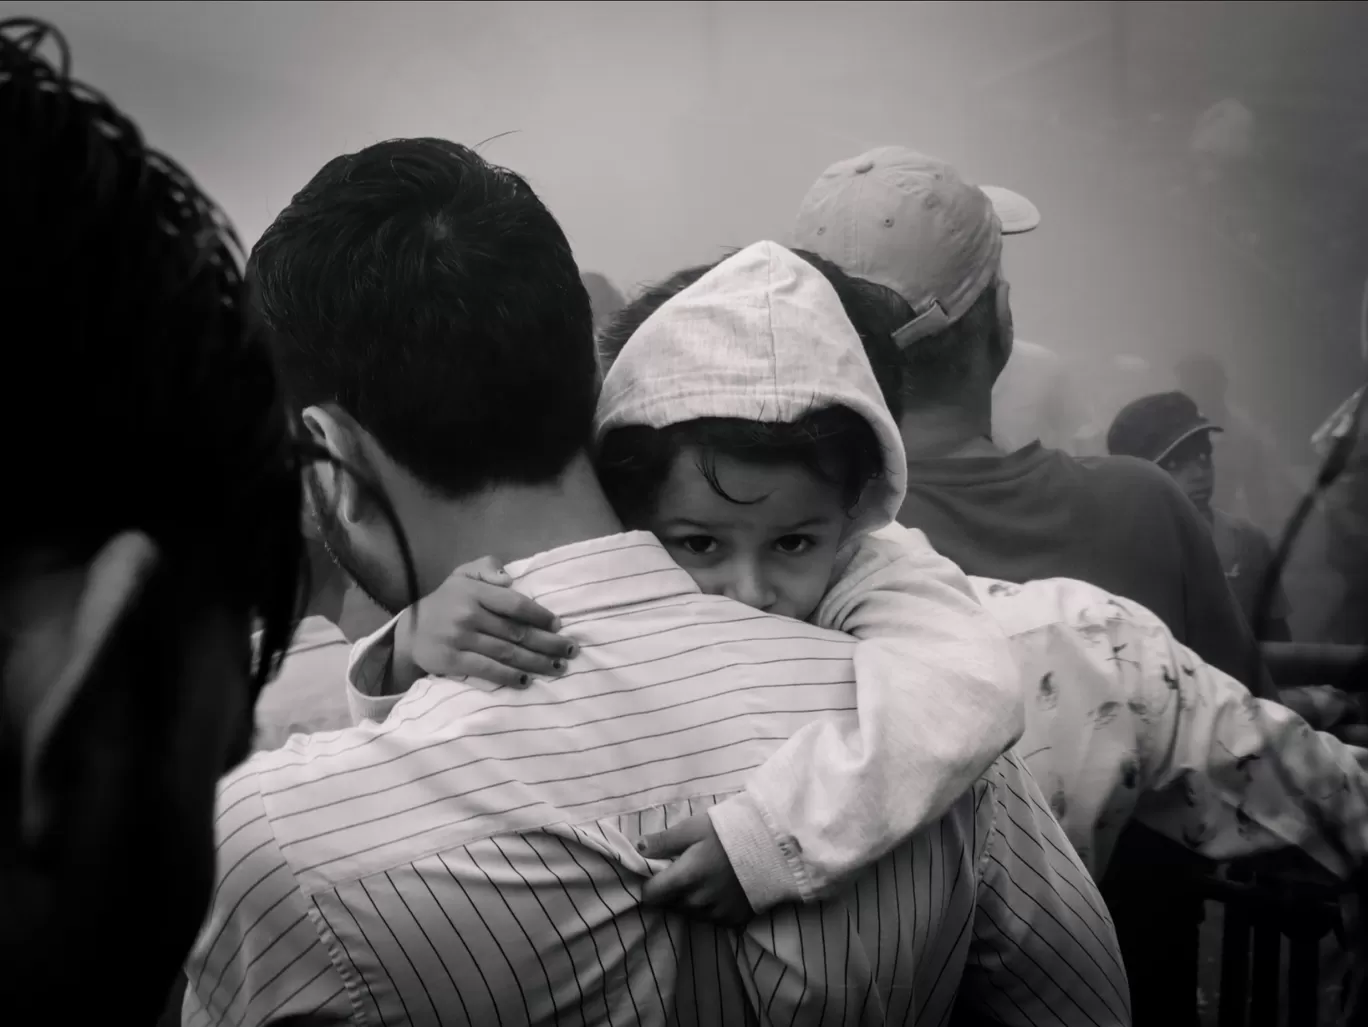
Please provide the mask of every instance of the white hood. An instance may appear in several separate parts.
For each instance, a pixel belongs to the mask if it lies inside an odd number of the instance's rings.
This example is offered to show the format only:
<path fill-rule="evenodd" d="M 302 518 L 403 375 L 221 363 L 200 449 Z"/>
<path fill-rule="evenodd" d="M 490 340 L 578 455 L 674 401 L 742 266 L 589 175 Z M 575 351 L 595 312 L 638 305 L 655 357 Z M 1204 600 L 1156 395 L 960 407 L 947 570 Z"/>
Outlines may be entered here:
<path fill-rule="evenodd" d="M 846 537 L 870 532 L 895 520 L 906 490 L 906 458 L 900 434 L 884 400 L 860 339 L 846 316 L 836 292 L 818 270 L 779 244 L 768 242 L 755 243 L 714 267 L 698 281 L 663 304 L 631 337 L 604 378 L 596 419 L 596 442 L 612 429 L 627 425 L 667 426 L 708 416 L 771 422 L 792 422 L 817 409 L 841 404 L 869 420 L 884 449 L 884 475 L 866 488 Z"/>

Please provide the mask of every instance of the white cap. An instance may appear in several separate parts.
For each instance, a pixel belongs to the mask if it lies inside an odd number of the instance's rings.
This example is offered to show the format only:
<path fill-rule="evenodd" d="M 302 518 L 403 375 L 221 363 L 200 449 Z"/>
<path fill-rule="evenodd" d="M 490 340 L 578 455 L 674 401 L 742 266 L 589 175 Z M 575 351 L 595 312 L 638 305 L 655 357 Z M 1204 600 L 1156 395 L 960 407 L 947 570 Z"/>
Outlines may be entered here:
<path fill-rule="evenodd" d="M 1040 212 L 1027 198 L 1003 188 L 968 184 L 950 164 L 902 147 L 882 147 L 830 166 L 803 199 L 797 221 L 795 245 L 832 261 L 848 273 L 894 290 L 912 306 L 915 318 L 894 335 L 900 348 L 942 330 L 960 319 L 999 274 L 1002 235 L 1028 232 L 1040 225 Z"/>

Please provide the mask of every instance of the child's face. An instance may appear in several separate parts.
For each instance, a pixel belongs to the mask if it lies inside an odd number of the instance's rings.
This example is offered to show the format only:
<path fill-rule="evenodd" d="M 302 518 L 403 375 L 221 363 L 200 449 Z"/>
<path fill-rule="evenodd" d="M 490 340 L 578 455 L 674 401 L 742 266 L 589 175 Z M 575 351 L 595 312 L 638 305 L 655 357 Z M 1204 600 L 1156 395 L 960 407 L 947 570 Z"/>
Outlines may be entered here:
<path fill-rule="evenodd" d="M 715 454 L 714 477 L 726 495 L 746 503 L 735 503 L 718 494 L 699 468 L 699 452 L 688 446 L 678 455 L 660 492 L 656 508 L 646 524 L 705 593 L 725 596 L 767 612 L 804 620 L 814 612 L 832 579 L 836 556 L 848 518 L 839 489 L 796 464 L 766 465 L 746 463 Z"/>

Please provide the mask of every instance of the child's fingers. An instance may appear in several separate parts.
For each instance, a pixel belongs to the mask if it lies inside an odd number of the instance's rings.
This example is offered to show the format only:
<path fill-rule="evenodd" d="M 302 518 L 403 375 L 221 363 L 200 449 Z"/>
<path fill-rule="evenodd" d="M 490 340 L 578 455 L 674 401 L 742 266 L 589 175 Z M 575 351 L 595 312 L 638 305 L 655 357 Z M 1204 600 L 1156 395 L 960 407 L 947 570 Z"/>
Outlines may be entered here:
<path fill-rule="evenodd" d="M 506 667 L 535 676 L 544 677 L 557 677 L 564 673 L 566 662 L 564 658 L 540 653 L 491 633 L 495 627 L 478 622 L 470 631 L 463 634 L 458 643 L 459 649 L 475 653 Z"/>
<path fill-rule="evenodd" d="M 705 813 L 700 813 L 660 832 L 643 836 L 639 841 L 637 847 L 639 852 L 647 858 L 659 859 L 680 856 L 696 843 L 710 836 L 713 831 L 710 817 Z"/>
<path fill-rule="evenodd" d="M 552 660 L 559 659 L 563 661 L 575 656 L 578 650 L 574 643 L 562 636 L 508 620 L 484 610 L 473 622 L 474 630 L 535 654 L 539 654 Z"/>
<path fill-rule="evenodd" d="M 493 586 L 477 587 L 476 597 L 481 607 L 495 615 L 531 627 L 554 633 L 560 630 L 559 618 L 531 599 L 509 588 Z"/>
<path fill-rule="evenodd" d="M 574 642 L 559 635 L 554 635 L 539 628 L 528 628 L 482 610 L 471 622 L 471 635 L 482 635 L 493 641 L 500 641 L 510 648 L 499 648 L 498 652 L 513 652 L 520 651 L 532 656 L 545 656 L 538 666 L 549 667 L 558 661 L 562 666 L 552 668 L 560 674 L 565 662 L 578 651 Z M 498 655 L 480 648 L 479 652 L 498 659 Z"/>
<path fill-rule="evenodd" d="M 646 880 L 643 886 L 642 901 L 648 905 L 695 909 L 698 904 L 697 895 L 709 871 L 710 865 L 706 857 L 695 848 L 691 848 L 665 869 Z"/>
<path fill-rule="evenodd" d="M 447 677 L 466 677 L 502 687 L 525 688 L 530 682 L 530 674 L 495 661 L 484 655 L 470 651 L 453 652 L 445 661 L 446 666 L 435 672 Z"/>
<path fill-rule="evenodd" d="M 499 562 L 490 556 L 486 556 L 461 566 L 458 571 L 467 577 L 500 587 L 508 587 L 511 583 L 511 578 Z"/>

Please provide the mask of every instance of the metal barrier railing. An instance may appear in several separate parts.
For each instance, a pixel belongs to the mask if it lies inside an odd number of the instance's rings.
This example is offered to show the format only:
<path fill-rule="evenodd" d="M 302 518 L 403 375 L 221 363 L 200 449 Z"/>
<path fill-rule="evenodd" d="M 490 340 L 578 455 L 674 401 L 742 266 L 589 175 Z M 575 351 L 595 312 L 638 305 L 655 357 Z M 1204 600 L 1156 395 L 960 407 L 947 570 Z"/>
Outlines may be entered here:
<path fill-rule="evenodd" d="M 1271 675 L 1279 687 L 1295 687 L 1309 685 L 1333 685 L 1349 691 L 1367 691 L 1368 646 L 1296 643 L 1261 643 L 1260 650 Z"/>
<path fill-rule="evenodd" d="M 1278 1027 L 1284 998 L 1290 1027 L 1315 1027 L 1319 1023 L 1322 981 L 1320 952 L 1324 939 L 1340 930 L 1338 886 L 1277 874 L 1261 875 L 1248 866 L 1234 864 L 1221 876 L 1211 876 L 1202 883 L 1206 898 L 1220 902 L 1225 907 L 1220 960 L 1220 991 L 1217 1006 L 1217 1027 Z M 1287 980 L 1283 985 L 1283 950 L 1287 952 Z"/>
<path fill-rule="evenodd" d="M 1320 1022 L 1322 981 L 1321 948 L 1327 936 L 1341 934 L 1340 885 L 1302 873 L 1259 869 L 1261 861 L 1245 861 L 1229 865 L 1202 880 L 1204 897 L 1221 903 L 1224 909 L 1217 1016 L 1218 1027 L 1277 1027 L 1281 1021 L 1292 1027 L 1315 1027 Z M 1260 649 L 1278 687 L 1289 688 L 1311 685 L 1332 685 L 1347 691 L 1368 692 L 1368 646 L 1285 643 L 1264 643 Z M 1286 984 L 1283 972 L 1284 947 L 1287 954 Z M 1285 1001 L 1286 1021 L 1280 1016 Z"/>

